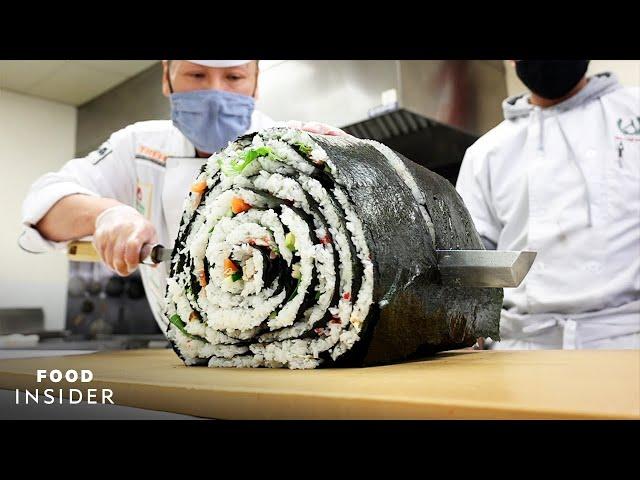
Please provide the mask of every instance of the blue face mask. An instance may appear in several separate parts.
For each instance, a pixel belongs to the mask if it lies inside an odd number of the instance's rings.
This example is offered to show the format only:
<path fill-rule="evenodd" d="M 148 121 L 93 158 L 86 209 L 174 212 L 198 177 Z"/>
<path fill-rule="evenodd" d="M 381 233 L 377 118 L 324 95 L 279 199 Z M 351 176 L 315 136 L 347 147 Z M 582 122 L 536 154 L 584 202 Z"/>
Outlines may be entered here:
<path fill-rule="evenodd" d="M 254 97 L 217 90 L 199 90 L 195 91 L 171 93 L 170 97 L 171 107 L 171 116 L 173 123 L 194 145 L 199 151 L 212 154 L 218 151 L 249 129 L 255 104 Z"/>

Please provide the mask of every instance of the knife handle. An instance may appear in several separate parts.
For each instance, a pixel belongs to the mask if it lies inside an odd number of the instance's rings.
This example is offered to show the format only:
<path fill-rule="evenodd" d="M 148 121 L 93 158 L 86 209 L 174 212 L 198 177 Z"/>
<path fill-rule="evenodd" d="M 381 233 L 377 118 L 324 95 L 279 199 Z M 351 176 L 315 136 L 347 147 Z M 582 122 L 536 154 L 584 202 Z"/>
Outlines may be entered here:
<path fill-rule="evenodd" d="M 88 241 L 71 241 L 67 248 L 67 256 L 70 261 L 87 262 L 100 262 L 101 259 L 92 242 Z M 161 245 L 145 244 L 142 248 L 140 254 L 140 263 L 148 265 L 154 265 L 158 262 L 154 262 L 154 250 L 157 247 L 162 247 Z"/>
<path fill-rule="evenodd" d="M 100 262 L 101 258 L 92 243 L 88 241 L 73 241 L 68 244 L 67 251 L 67 256 L 70 261 L 87 262 Z"/>

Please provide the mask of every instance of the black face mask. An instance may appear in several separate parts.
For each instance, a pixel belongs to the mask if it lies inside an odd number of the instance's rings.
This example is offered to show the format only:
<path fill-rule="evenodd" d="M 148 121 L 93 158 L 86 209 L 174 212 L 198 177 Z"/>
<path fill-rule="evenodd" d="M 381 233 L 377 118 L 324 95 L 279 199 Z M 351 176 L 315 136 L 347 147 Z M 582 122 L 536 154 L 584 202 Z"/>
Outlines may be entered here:
<path fill-rule="evenodd" d="M 589 60 L 560 61 L 556 60 L 520 60 L 516 62 L 516 72 L 521 81 L 534 93 L 546 99 L 552 100 L 560 98 L 568 94 L 578 83 L 586 73 L 589 62 Z"/>

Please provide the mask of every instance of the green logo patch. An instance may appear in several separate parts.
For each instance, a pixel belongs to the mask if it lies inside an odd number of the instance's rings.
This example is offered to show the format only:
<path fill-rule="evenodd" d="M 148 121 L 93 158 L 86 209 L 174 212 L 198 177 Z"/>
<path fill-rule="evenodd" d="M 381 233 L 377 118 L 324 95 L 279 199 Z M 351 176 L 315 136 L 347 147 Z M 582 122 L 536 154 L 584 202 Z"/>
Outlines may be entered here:
<path fill-rule="evenodd" d="M 632 118 L 624 122 L 622 118 L 618 119 L 617 124 L 618 127 L 621 132 L 626 135 L 640 135 L 640 117 L 635 117 L 637 118 Z"/>

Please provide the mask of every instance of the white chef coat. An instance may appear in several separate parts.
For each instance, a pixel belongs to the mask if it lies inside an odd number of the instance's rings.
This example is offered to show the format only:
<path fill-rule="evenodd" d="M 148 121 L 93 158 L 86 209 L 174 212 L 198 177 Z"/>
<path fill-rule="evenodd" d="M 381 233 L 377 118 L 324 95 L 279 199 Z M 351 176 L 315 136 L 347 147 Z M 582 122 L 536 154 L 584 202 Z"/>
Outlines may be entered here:
<path fill-rule="evenodd" d="M 44 239 L 34 226 L 58 200 L 73 193 L 113 198 L 127 205 L 133 206 L 156 227 L 159 243 L 172 248 L 177 234 L 184 201 L 188 193 L 190 185 L 206 158 L 197 158 L 193 144 L 168 120 L 139 122 L 128 126 L 116 132 L 97 150 L 90 153 L 87 157 L 70 160 L 59 171 L 45 174 L 32 185 L 23 204 L 22 220 L 25 227 L 18 243 L 25 250 L 36 253 L 65 248 L 68 242 L 54 242 Z M 140 265 L 140 271 L 145 291 L 155 318 L 162 331 L 166 330 L 166 321 L 162 315 L 164 294 L 169 267 L 166 262 L 155 267 Z M 253 111 L 249 132 L 276 126 L 275 122 L 259 111 Z"/>
<path fill-rule="evenodd" d="M 585 88 L 574 96 L 553 107 L 543 109 L 529 104 L 529 95 L 512 96 L 503 103 L 505 120 L 467 149 L 460 171 L 457 186 L 479 233 L 497 245 L 500 250 L 535 250 L 538 254 L 530 272 L 518 288 L 505 290 L 500 332 L 502 340 L 495 348 L 640 348 L 640 88 L 623 88 L 613 74 L 607 72 L 590 78 Z"/>

